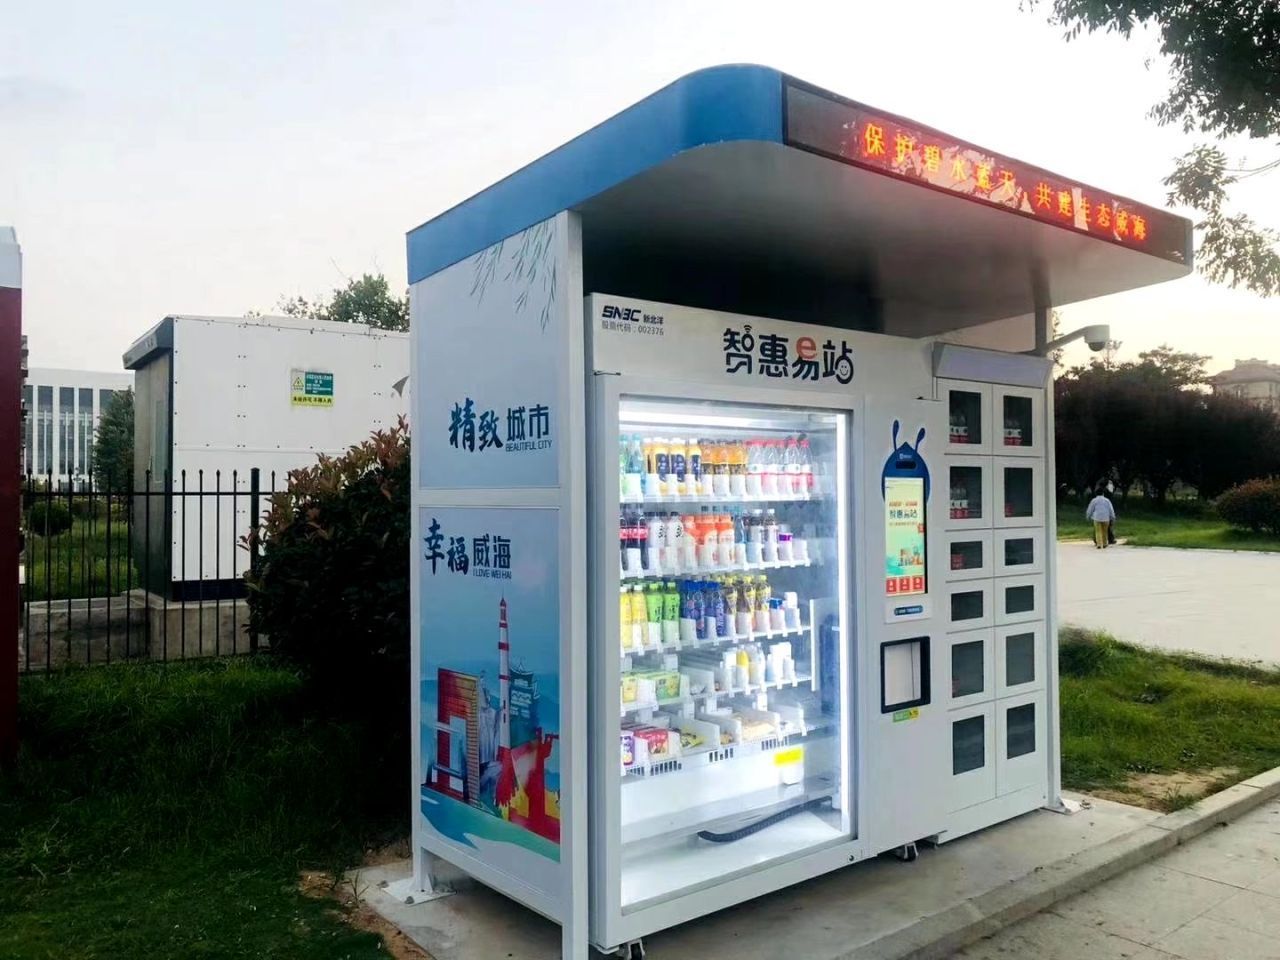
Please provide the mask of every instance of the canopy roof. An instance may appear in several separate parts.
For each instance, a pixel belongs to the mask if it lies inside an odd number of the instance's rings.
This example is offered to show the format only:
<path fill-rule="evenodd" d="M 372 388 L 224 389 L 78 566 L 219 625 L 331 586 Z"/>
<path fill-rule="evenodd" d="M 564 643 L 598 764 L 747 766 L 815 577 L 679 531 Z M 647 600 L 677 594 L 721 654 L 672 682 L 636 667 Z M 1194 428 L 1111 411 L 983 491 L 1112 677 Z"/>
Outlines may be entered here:
<path fill-rule="evenodd" d="M 900 117 L 855 103 L 766 67 L 732 64 L 687 75 L 409 233 L 409 281 L 418 281 L 564 209 L 581 214 L 587 288 L 660 297 L 672 271 L 705 264 L 720 286 L 738 278 L 786 278 L 821 299 L 852 290 L 878 305 L 879 327 L 920 334 L 957 328 L 1180 277 L 1192 269 L 1190 221 L 1007 157 Z M 629 289 L 623 263 L 645 261 L 648 290 Z"/>

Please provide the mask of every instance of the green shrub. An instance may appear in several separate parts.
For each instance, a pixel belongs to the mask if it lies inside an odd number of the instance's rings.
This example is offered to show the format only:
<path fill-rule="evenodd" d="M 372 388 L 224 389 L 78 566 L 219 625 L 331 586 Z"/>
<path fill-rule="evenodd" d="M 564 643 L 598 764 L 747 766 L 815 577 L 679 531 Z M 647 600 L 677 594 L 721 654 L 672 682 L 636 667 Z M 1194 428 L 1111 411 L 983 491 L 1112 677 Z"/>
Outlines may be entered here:
<path fill-rule="evenodd" d="M 1059 667 L 1061 675 L 1078 678 L 1093 676 L 1101 672 L 1115 651 L 1116 643 L 1109 635 L 1084 630 L 1074 627 L 1064 627 L 1059 630 Z"/>
<path fill-rule="evenodd" d="M 247 574 L 251 624 L 269 637 L 272 651 L 300 667 L 314 691 L 337 708 L 385 715 L 390 729 L 407 729 L 409 682 L 409 597 L 410 475 L 408 426 L 403 420 L 394 430 L 376 433 L 338 458 L 321 457 L 315 466 L 290 472 L 286 491 L 273 495 L 260 538 L 262 554 L 258 570 Z"/>
<path fill-rule="evenodd" d="M 1274 535 L 1280 535 L 1280 478 L 1253 479 L 1228 490 L 1218 498 L 1215 505 L 1218 515 L 1232 526 Z"/>
<path fill-rule="evenodd" d="M 27 528 L 30 532 L 44 536 L 56 536 L 70 530 L 73 522 L 72 515 L 66 503 L 54 498 L 37 503 L 29 509 L 26 518 Z"/>

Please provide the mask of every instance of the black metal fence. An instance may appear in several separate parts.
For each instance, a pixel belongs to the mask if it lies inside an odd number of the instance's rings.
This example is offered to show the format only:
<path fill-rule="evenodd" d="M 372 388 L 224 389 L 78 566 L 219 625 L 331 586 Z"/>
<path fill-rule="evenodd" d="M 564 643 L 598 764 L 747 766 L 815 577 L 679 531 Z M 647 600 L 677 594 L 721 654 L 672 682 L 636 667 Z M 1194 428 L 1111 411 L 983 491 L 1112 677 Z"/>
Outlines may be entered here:
<path fill-rule="evenodd" d="M 254 652 L 268 641 L 250 629 L 244 574 L 259 561 L 257 552 L 249 549 L 249 535 L 261 522 L 278 477 L 255 468 L 247 471 L 183 471 L 172 477 L 145 475 L 140 489 L 58 489 L 56 478 L 27 476 L 23 489 L 22 610 L 18 636 L 18 659 L 23 672 L 48 670 L 69 663 L 107 663 L 121 659 L 166 660 Z"/>

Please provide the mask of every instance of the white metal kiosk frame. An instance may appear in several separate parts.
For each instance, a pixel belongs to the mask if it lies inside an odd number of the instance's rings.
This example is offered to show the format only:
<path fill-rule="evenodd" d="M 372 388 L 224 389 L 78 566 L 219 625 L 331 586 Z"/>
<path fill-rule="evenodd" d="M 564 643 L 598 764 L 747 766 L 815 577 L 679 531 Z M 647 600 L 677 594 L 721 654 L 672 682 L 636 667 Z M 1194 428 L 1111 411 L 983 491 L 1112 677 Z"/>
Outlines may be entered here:
<path fill-rule="evenodd" d="M 1045 805 L 1059 805 L 1051 371 L 1047 359 L 1022 352 L 1043 344 L 1049 307 L 1183 276 L 1192 268 L 1189 222 L 823 91 L 762 66 L 726 66 L 685 77 L 410 233 L 415 471 L 412 578 L 415 885 L 429 891 L 437 857 L 563 925 L 565 957 L 630 946 L 644 935 L 892 849 L 910 860 L 920 839 L 943 842 Z M 947 341 L 961 329 L 986 350 Z"/>

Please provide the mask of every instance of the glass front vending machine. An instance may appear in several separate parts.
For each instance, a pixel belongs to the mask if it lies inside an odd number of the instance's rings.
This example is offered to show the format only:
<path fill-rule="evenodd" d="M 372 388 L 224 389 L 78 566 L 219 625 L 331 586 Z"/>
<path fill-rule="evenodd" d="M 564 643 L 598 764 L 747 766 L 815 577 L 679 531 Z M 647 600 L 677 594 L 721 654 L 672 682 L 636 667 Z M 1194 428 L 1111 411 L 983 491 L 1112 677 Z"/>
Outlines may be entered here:
<path fill-rule="evenodd" d="M 1192 262 L 1188 221 L 835 95 L 766 67 L 733 65 L 688 75 L 410 232 L 412 444 L 411 664 L 414 896 L 436 896 L 441 861 L 561 926 L 563 956 L 584 960 L 589 948 L 638 953 L 638 939 L 886 852 L 912 861 L 918 840 L 942 843 L 1047 805 L 1060 811 L 1051 362 L 1041 354 L 1051 307 L 1186 275 Z M 386 391 L 404 388 L 403 371 L 387 371 Z"/>
<path fill-rule="evenodd" d="M 590 614 L 593 927 L 597 944 L 621 943 L 868 856 L 867 831 L 891 847 L 943 829 L 942 807 L 919 771 L 943 767 L 941 715 L 928 688 L 939 644 L 930 642 L 927 438 L 941 428 L 942 405 L 931 400 L 930 344 L 598 294 L 585 302 L 589 389 Z M 878 783 L 906 794 L 886 809 L 862 785 L 881 766 Z M 892 391 L 897 400 L 871 399 L 867 391 Z M 855 557 L 884 557 L 856 569 Z"/>

